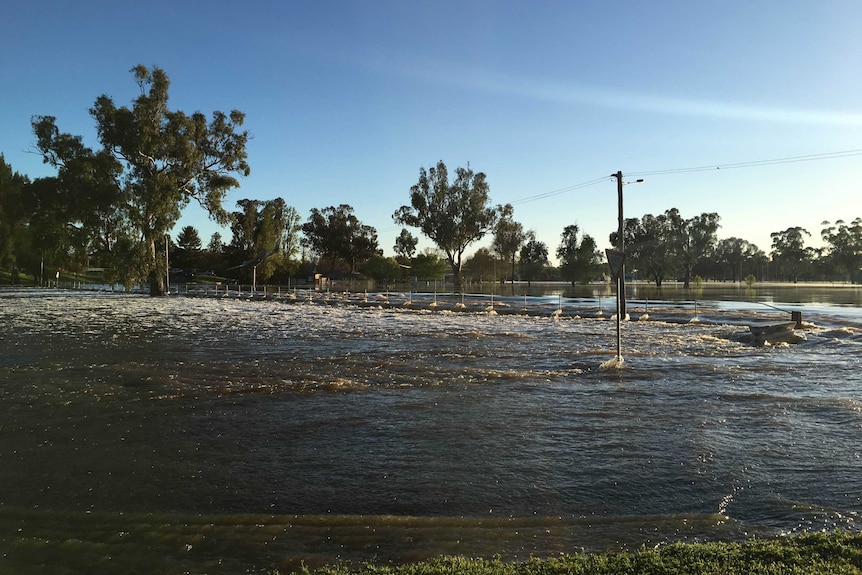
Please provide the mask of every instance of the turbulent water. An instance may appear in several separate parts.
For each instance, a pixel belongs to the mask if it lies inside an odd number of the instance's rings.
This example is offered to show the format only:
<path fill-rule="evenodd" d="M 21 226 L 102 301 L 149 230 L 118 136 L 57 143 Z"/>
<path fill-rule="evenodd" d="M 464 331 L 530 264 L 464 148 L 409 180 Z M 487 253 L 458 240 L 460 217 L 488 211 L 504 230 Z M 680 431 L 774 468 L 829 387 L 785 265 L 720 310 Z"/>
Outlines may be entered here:
<path fill-rule="evenodd" d="M 806 322 L 801 343 L 755 346 L 749 341 L 747 323 L 788 317 L 772 307 L 715 300 L 706 303 L 630 302 L 631 321 L 622 322 L 623 368 L 602 369 L 616 354 L 616 323 L 598 300 L 569 298 L 481 298 L 459 311 L 460 303 L 430 296 L 354 299 L 153 298 L 120 294 L 4 290 L 0 300 L 0 571 L 19 573 L 217 573 L 264 572 L 345 561 L 400 562 L 450 554 L 520 559 L 577 550 L 635 547 L 679 540 L 738 539 L 841 527 L 858 532 L 862 524 L 862 307 L 797 305 Z"/>

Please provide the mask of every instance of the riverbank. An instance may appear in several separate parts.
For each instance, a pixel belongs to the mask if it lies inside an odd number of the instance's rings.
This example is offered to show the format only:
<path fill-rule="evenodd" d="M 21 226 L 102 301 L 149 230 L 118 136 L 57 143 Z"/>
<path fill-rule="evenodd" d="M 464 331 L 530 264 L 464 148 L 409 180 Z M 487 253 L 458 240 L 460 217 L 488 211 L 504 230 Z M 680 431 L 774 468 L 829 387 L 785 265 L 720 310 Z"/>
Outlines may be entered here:
<path fill-rule="evenodd" d="M 464 575 L 522 575 L 553 574 L 608 575 L 674 575 L 683 573 L 693 575 L 775 575 L 779 574 L 812 575 L 862 574 L 862 535 L 843 532 L 809 534 L 768 540 L 753 539 L 741 544 L 720 542 L 696 543 L 681 543 L 645 548 L 635 552 L 583 553 L 568 554 L 556 558 L 542 559 L 534 558 L 524 562 L 507 563 L 497 559 L 470 559 L 462 557 L 447 557 L 426 562 L 397 566 L 377 566 L 369 564 L 357 569 L 346 567 L 329 567 L 311 571 L 304 569 L 299 572 L 308 575 L 439 575 L 456 573 Z"/>

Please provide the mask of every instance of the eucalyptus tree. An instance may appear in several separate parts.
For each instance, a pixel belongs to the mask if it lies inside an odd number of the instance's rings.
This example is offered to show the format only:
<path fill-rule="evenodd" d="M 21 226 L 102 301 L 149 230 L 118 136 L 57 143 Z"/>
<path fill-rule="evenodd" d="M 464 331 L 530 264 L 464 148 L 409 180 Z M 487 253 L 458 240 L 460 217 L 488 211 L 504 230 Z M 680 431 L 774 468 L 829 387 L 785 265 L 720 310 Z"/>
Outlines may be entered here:
<path fill-rule="evenodd" d="M 717 233 L 720 217 L 717 213 L 703 213 L 688 219 L 683 219 L 676 208 L 664 212 L 672 229 L 672 239 L 676 260 L 676 265 L 684 280 L 684 287 L 689 288 L 694 266 L 711 253 L 717 242 Z"/>
<path fill-rule="evenodd" d="M 717 264 L 725 266 L 729 273 L 729 280 L 736 282 L 740 281 L 747 275 L 756 275 L 756 269 L 760 259 L 765 258 L 765 254 L 755 245 L 743 239 L 735 237 L 720 239 L 716 245 L 714 256 Z M 722 274 L 722 278 L 728 277 Z"/>
<path fill-rule="evenodd" d="M 84 145 L 81 137 L 59 132 L 53 116 L 35 116 L 32 121 L 38 149 L 46 163 L 57 169 L 57 176 L 38 188 L 37 196 L 38 210 L 44 225 L 46 213 L 50 215 L 56 225 L 65 227 L 65 233 L 59 233 L 59 227 L 55 231 L 54 238 L 68 240 L 68 246 L 54 245 L 55 250 L 67 249 L 85 253 L 96 264 L 107 269 L 108 279 L 124 276 L 125 261 L 118 256 L 117 244 L 128 241 L 133 231 L 130 227 L 128 216 L 128 192 L 121 183 L 122 167 L 108 149 L 95 151 Z"/>
<path fill-rule="evenodd" d="M 280 268 L 289 269 L 289 261 L 298 253 L 299 216 L 294 207 L 288 206 L 281 197 L 266 201 L 246 199 L 237 201 L 237 206 L 242 210 L 232 213 L 232 235 L 231 251 L 234 255 L 233 264 L 237 267 L 249 267 L 253 261 L 257 276 L 266 281 Z"/>
<path fill-rule="evenodd" d="M 627 219 L 624 228 L 624 243 L 630 268 L 640 270 L 644 276 L 653 279 L 657 287 L 661 287 L 662 281 L 671 274 L 678 273 L 684 277 L 685 287 L 689 287 L 693 267 L 712 253 L 717 242 L 716 234 L 720 217 L 715 213 L 704 213 L 689 219 L 684 219 L 676 208 L 672 208 L 659 215 L 646 214 L 640 219 Z M 610 234 L 611 245 L 617 245 L 617 231 Z"/>
<path fill-rule="evenodd" d="M 440 160 L 436 166 L 428 169 L 420 168 L 419 181 L 410 188 L 410 205 L 403 205 L 392 216 L 396 224 L 419 228 L 424 235 L 433 241 L 445 255 L 453 273 L 455 291 L 460 292 L 462 288 L 462 257 L 467 247 L 482 238 L 493 229 L 500 217 L 503 208 L 490 206 L 489 187 L 483 172 L 474 173 L 472 169 L 456 168 L 454 181 L 450 184 L 446 165 Z"/>
<path fill-rule="evenodd" d="M 580 238 L 578 237 L 580 230 L 578 225 L 573 224 L 565 227 L 561 235 L 561 244 L 557 247 L 556 255 L 560 262 L 561 271 L 564 278 L 571 282 L 573 286 L 578 282 L 587 283 L 595 275 L 600 263 L 601 257 L 598 250 L 596 241 L 589 235 L 585 234 Z"/>
<path fill-rule="evenodd" d="M 492 249 L 501 259 L 509 264 L 511 272 L 510 277 L 511 281 L 514 282 L 517 255 L 527 238 L 526 233 L 523 228 L 522 224 L 513 219 L 513 209 L 511 204 L 507 204 L 502 207 L 500 217 L 493 231 L 493 238 Z"/>
<path fill-rule="evenodd" d="M 344 203 L 338 207 L 332 206 L 321 209 L 313 208 L 308 219 L 301 227 L 304 236 L 302 244 L 313 251 L 330 271 L 347 270 L 354 272 L 373 256 L 378 254 L 378 240 L 375 228 L 364 224 L 355 216 L 353 207 Z"/>
<path fill-rule="evenodd" d="M 862 218 L 857 217 L 849 225 L 841 219 L 832 224 L 826 220 L 821 224 L 825 226 L 821 232 L 821 236 L 828 248 L 827 258 L 840 273 L 852 283 L 859 283 L 862 279 L 860 275 L 862 271 Z"/>
<path fill-rule="evenodd" d="M 0 267 L 15 270 L 18 264 L 18 257 L 25 239 L 29 215 L 24 196 L 26 188 L 30 182 L 26 176 L 14 171 L 11 165 L 6 162 L 4 156 L 0 153 Z"/>
<path fill-rule="evenodd" d="M 675 258 L 673 240 L 672 226 L 667 213 L 656 216 L 648 213 L 641 218 L 626 218 L 623 232 L 625 248 L 630 269 L 639 269 L 643 276 L 652 279 L 657 287 L 661 287 L 663 282 L 675 269 Z M 617 238 L 618 232 L 611 233 L 609 239 L 612 245 L 617 245 Z"/>
<path fill-rule="evenodd" d="M 286 204 L 282 198 L 276 198 L 265 202 L 261 216 L 261 227 L 259 234 L 267 244 L 271 244 L 276 253 L 272 258 L 264 262 L 263 266 L 264 278 L 268 278 L 277 271 L 289 277 L 293 274 L 294 268 L 293 261 L 299 252 L 301 221 L 299 214 L 295 208 Z"/>
<path fill-rule="evenodd" d="M 532 280 L 541 278 L 541 275 L 548 263 L 548 248 L 545 243 L 537 240 L 533 231 L 527 231 L 527 238 L 519 253 L 521 276 L 530 284 Z"/>
<path fill-rule="evenodd" d="M 783 231 L 771 233 L 772 243 L 772 249 L 771 253 L 772 261 L 778 265 L 780 277 L 797 282 L 800 276 L 810 264 L 816 254 L 812 248 L 804 246 L 804 237 L 812 234 L 803 228 L 797 226 L 788 228 Z"/>
<path fill-rule="evenodd" d="M 408 261 L 412 258 L 416 251 L 418 239 L 407 230 L 402 228 L 400 233 L 395 242 L 394 249 L 397 257 L 402 259 Z"/>
<path fill-rule="evenodd" d="M 444 280 L 447 262 L 431 248 L 427 248 L 425 251 L 417 255 L 411 259 L 411 274 L 419 280 Z"/>
<path fill-rule="evenodd" d="M 179 218 L 182 210 L 190 201 L 195 200 L 220 224 L 227 225 L 230 216 L 221 204 L 227 192 L 240 185 L 234 175 L 248 175 L 250 170 L 246 160 L 247 131 L 238 131 L 246 118 L 242 112 L 233 109 L 229 114 L 214 111 L 210 120 L 201 112 L 190 114 L 168 109 L 169 78 L 161 68 L 137 65 L 131 71 L 141 92 L 130 107 L 118 107 L 108 95 L 99 95 L 89 112 L 96 122 L 98 138 L 104 150 L 93 154 L 99 158 L 110 155 L 109 165 L 99 169 L 113 176 L 122 193 L 121 208 L 138 238 L 129 248 L 130 277 L 148 280 L 151 295 L 164 295 L 165 263 L 157 247 Z M 62 144 L 78 137 L 58 133 L 54 117 L 43 116 L 33 119 L 40 150 L 47 161 L 62 157 Z"/>
<path fill-rule="evenodd" d="M 385 257 L 379 254 L 373 256 L 364 263 L 361 270 L 365 275 L 378 282 L 389 285 L 397 281 L 401 276 L 401 268 L 397 260 L 391 257 Z"/>
<path fill-rule="evenodd" d="M 481 282 L 486 281 L 496 282 L 497 278 L 497 260 L 492 252 L 487 247 L 481 247 L 473 255 L 465 259 L 464 264 L 464 274 L 467 279 Z"/>

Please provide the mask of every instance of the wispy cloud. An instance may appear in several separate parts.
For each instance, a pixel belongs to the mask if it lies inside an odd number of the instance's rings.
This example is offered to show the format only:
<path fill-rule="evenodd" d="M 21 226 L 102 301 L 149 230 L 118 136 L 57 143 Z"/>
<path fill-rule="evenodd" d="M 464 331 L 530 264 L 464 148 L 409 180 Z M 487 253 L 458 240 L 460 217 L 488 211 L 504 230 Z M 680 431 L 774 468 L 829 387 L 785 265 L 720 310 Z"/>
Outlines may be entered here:
<path fill-rule="evenodd" d="M 373 66 L 379 70 L 396 74 L 433 85 L 448 86 L 465 90 L 517 97 L 539 101 L 668 115 L 791 124 L 846 126 L 862 126 L 862 112 L 797 108 L 764 104 L 753 104 L 681 97 L 660 94 L 619 90 L 580 84 L 550 81 L 526 76 L 519 77 L 470 69 L 461 66 L 429 61 L 424 62 L 396 63 L 389 57 L 386 65 Z"/>

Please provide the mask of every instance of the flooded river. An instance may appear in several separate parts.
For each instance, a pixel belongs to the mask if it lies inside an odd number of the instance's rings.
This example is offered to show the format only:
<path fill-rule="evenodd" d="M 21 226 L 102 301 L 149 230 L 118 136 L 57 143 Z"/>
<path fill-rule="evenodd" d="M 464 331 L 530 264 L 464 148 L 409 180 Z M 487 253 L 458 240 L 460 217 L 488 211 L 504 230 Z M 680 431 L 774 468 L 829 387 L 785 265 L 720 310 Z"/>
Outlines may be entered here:
<path fill-rule="evenodd" d="M 90 292 L 1 290 L 0 299 L 0 571 L 12 573 L 259 573 L 346 561 L 404 562 L 446 554 L 522 559 L 571 551 L 630 548 L 673 541 L 734 540 L 840 527 L 858 532 L 862 526 L 862 310 L 849 287 L 850 302 L 796 300 L 761 303 L 708 295 L 699 303 L 634 296 L 628 303 L 632 321 L 622 322 L 623 369 L 600 369 L 617 352 L 613 300 L 599 297 L 478 297 L 463 302 L 430 294 L 311 297 L 150 297 Z M 748 340 L 748 323 L 789 319 L 785 311 L 802 311 L 801 343 L 754 346 Z"/>

